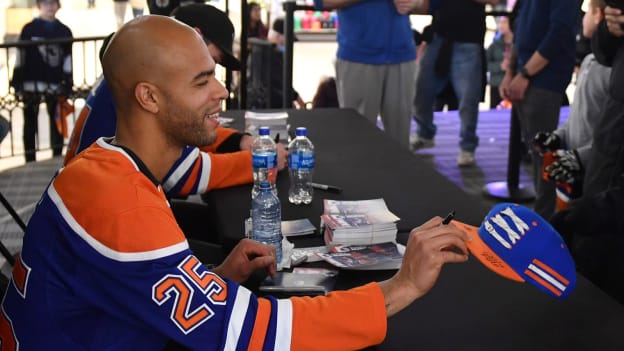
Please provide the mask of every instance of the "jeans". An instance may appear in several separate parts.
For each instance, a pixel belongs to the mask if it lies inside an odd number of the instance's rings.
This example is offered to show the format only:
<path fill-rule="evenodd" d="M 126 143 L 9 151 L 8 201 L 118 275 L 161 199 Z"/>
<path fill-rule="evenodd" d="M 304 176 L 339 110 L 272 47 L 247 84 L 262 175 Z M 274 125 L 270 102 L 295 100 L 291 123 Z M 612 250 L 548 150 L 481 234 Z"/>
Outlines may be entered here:
<path fill-rule="evenodd" d="M 453 43 L 451 60 L 447 76 L 443 77 L 437 76 L 434 69 L 441 46 L 444 39 L 436 34 L 431 43 L 428 43 L 418 66 L 416 84 L 416 92 L 413 107 L 413 116 L 417 124 L 417 133 L 419 137 L 430 139 L 434 138 L 437 128 L 433 121 L 433 108 L 436 96 L 441 92 L 450 80 L 459 102 L 459 115 L 461 120 L 460 137 L 460 148 L 465 151 L 473 152 L 478 145 L 479 139 L 476 132 L 478 117 L 478 108 L 482 93 L 482 81 L 483 77 L 482 66 L 482 45 L 474 43 L 463 43 L 459 42 Z"/>

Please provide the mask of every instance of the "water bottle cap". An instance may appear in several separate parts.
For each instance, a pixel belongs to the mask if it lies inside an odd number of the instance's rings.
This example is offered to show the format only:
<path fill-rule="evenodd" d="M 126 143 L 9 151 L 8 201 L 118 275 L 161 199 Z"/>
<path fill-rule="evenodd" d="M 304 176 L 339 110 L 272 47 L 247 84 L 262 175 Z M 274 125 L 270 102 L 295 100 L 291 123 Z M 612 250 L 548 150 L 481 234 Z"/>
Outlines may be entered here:
<path fill-rule="evenodd" d="M 269 182 L 265 181 L 264 181 L 260 183 L 260 190 L 264 190 L 271 189 L 271 184 Z"/>
<path fill-rule="evenodd" d="M 305 136 L 307 135 L 307 131 L 306 127 L 297 127 L 296 130 L 296 136 Z"/>
<path fill-rule="evenodd" d="M 263 136 L 268 135 L 270 135 L 270 128 L 266 126 L 264 126 L 259 128 L 259 135 Z"/>

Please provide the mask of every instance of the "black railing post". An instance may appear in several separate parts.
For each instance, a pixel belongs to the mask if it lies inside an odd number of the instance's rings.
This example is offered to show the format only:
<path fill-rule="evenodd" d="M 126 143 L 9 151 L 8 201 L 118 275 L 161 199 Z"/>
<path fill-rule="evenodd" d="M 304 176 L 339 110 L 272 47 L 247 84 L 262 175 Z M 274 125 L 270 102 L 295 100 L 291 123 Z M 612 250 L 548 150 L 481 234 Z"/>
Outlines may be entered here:
<path fill-rule="evenodd" d="M 289 0 L 288 1 L 284 1 L 283 6 L 285 13 L 284 27 L 285 43 L 283 73 L 283 96 L 282 107 L 285 108 L 292 106 L 293 97 L 291 96 L 292 86 L 293 65 L 294 31 L 294 13 L 296 6 L 295 1 Z"/>
<path fill-rule="evenodd" d="M 522 146 L 520 122 L 515 108 L 512 108 L 510 115 L 510 127 L 508 153 L 507 181 L 499 181 L 486 184 L 483 191 L 488 195 L 494 198 L 509 201 L 522 202 L 534 199 L 535 193 L 532 184 L 521 184 L 519 181 L 519 176 L 522 153 Z"/>
<path fill-rule="evenodd" d="M 240 47 L 240 55 L 241 65 L 239 81 L 239 108 L 244 110 L 247 106 L 247 68 L 248 46 L 248 38 L 247 38 L 249 22 L 249 13 L 247 0 L 241 0 L 241 24 Z"/>

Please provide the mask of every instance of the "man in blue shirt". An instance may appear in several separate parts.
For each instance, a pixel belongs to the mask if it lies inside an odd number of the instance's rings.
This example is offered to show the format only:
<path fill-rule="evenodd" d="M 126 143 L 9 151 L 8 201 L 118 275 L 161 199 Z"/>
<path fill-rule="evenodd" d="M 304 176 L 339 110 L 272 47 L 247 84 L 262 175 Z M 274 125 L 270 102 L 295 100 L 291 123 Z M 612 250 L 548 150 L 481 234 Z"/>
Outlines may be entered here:
<path fill-rule="evenodd" d="M 340 106 L 353 108 L 375 124 L 379 114 L 385 131 L 402 145 L 408 149 L 410 124 L 411 104 L 414 94 L 415 65 L 416 51 L 408 13 L 415 10 L 422 11 L 428 7 L 429 1 L 405 0 L 390 1 L 386 0 L 315 0 L 315 6 L 319 9 L 336 8 L 340 25 L 337 34 L 338 47 L 336 65 L 337 94 Z"/>
<path fill-rule="evenodd" d="M 570 81 L 575 63 L 575 35 L 579 14 L 580 0 L 523 0 L 517 3 L 517 14 L 514 31 L 514 49 L 509 67 L 499 88 L 501 96 L 513 102 L 513 112 L 518 116 L 524 141 L 527 143 L 527 148 L 531 149 L 529 144 L 539 130 L 553 130 L 557 128 L 560 110 L 567 85 Z M 546 181 L 541 177 L 542 159 L 534 153 L 533 162 L 533 175 L 536 194 L 535 211 L 545 218 L 549 218 L 555 210 L 555 183 Z"/>

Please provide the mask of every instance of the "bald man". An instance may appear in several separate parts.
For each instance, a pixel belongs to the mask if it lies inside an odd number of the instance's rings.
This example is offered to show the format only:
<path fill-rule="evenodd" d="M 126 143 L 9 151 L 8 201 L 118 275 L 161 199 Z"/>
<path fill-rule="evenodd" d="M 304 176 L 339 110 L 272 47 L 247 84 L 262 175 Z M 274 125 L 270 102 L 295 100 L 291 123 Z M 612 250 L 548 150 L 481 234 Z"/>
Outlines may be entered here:
<path fill-rule="evenodd" d="M 219 127 L 217 131 L 218 138 L 209 145 L 199 148 L 190 146 L 183 149 L 178 159 L 162 181 L 163 189 L 168 198 L 173 199 L 170 203 L 176 220 L 188 238 L 216 244 L 225 244 L 225 252 L 234 245 L 228 241 L 223 243 L 222 239 L 214 229 L 208 229 L 204 220 L 210 215 L 208 206 L 202 203 L 176 200 L 192 195 L 203 194 L 211 190 L 251 183 L 253 180 L 251 146 L 254 137 L 229 128 Z M 176 19 L 194 28 L 202 35 L 215 62 L 230 70 L 240 70 L 241 64 L 232 53 L 234 33 L 234 26 L 226 14 L 212 5 L 196 3 L 178 7 L 172 14 Z M 80 113 L 73 130 L 64 160 L 66 165 L 79 153 L 95 142 L 99 138 L 115 135 L 116 121 L 115 102 L 105 79 L 100 79 L 87 98 L 86 103 Z M 281 142 L 278 146 L 278 171 L 286 168 L 288 152 Z M 206 259 L 209 255 L 212 262 L 219 262 L 219 256 L 214 256 L 215 249 L 206 253 Z M 182 65 L 188 64 L 183 58 L 175 64 Z M 105 51 L 106 39 L 100 52 L 101 57 Z"/>
<path fill-rule="evenodd" d="M 53 348 L 61 350 L 159 350 L 169 338 L 193 350 L 255 349 L 272 350 L 333 350 L 358 349 L 381 342 L 386 334 L 386 319 L 426 293 L 435 282 L 444 263 L 467 261 L 465 242 L 469 237 L 452 225 L 441 225 L 441 218 L 435 218 L 412 231 L 401 268 L 391 279 L 320 297 L 284 299 L 258 298 L 236 282 L 245 279 L 254 269 L 266 269 L 271 275 L 276 271 L 272 248 L 244 239 L 221 266 L 210 271 L 195 258 L 170 211 L 160 183 L 185 145 L 203 146 L 216 137 L 214 116 L 228 92 L 214 77 L 215 64 L 200 36 L 190 28 L 164 16 L 142 16 L 124 25 L 112 40 L 104 59 L 104 73 L 117 102 L 118 124 L 115 138 L 99 140 L 58 173 L 44 194 L 30 221 L 24 240 L 23 250 L 13 272 L 0 315 L 0 340 L 3 348 L 31 350 Z M 181 66 L 174 63 L 182 58 L 190 64 Z"/>

